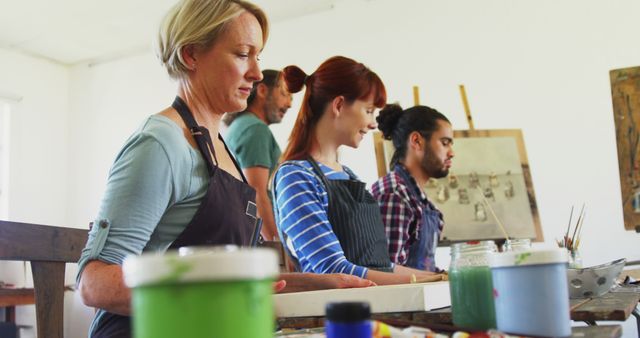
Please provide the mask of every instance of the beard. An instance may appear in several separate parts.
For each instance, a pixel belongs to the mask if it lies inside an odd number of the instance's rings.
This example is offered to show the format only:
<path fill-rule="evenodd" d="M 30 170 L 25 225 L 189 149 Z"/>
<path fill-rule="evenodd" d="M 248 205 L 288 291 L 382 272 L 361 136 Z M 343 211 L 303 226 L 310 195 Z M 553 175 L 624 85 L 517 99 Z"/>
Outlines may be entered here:
<path fill-rule="evenodd" d="M 266 114 L 266 118 L 268 122 L 268 124 L 271 124 L 280 123 L 282 119 L 279 114 L 280 113 L 280 109 L 272 99 L 270 96 L 265 103 L 263 108 Z"/>
<path fill-rule="evenodd" d="M 421 167 L 427 174 L 431 178 L 442 178 L 447 176 L 450 170 L 445 166 L 443 162 L 438 159 L 435 155 L 431 148 L 426 148 L 424 156 L 421 162 Z"/>

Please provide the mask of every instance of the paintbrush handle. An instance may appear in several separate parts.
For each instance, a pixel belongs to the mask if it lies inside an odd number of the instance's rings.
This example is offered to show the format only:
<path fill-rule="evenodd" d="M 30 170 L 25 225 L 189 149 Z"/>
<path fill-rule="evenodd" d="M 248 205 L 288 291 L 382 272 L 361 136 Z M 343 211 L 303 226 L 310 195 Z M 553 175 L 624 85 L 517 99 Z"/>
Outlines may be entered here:
<path fill-rule="evenodd" d="M 575 241 L 576 234 L 579 226 L 584 216 L 584 213 L 585 205 L 583 202 L 583 205 L 581 209 L 580 215 L 577 221 L 576 226 L 574 230 L 573 234 L 571 238 L 571 243 L 573 244 Z"/>
<path fill-rule="evenodd" d="M 490 212 L 496 221 L 506 240 L 509 240 L 509 237 L 502 223 L 495 213 L 493 209 L 486 198 L 485 198 L 484 194 L 479 186 L 476 186 L 479 192 L 482 199 L 487 206 Z"/>
<path fill-rule="evenodd" d="M 565 238 L 568 238 L 571 226 L 572 217 L 573 215 L 574 207 L 572 204 L 570 216 L 567 229 L 565 236 Z"/>

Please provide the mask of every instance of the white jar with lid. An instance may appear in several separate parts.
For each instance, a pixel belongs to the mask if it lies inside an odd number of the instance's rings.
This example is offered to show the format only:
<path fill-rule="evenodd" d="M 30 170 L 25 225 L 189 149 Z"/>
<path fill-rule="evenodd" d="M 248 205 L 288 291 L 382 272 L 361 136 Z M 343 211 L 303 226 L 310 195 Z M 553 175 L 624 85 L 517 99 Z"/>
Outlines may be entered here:
<path fill-rule="evenodd" d="M 566 337 L 571 335 L 571 326 L 567 276 L 567 255 L 565 250 L 557 249 L 512 251 L 495 254 L 489 258 L 494 289 L 497 330 L 524 335 L 558 337 Z"/>

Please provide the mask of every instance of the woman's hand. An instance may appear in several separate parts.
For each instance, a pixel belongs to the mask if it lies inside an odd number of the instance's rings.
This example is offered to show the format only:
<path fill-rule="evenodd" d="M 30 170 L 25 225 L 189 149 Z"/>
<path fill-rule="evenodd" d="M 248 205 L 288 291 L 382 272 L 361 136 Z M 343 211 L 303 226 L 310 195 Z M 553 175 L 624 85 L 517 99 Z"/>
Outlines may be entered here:
<path fill-rule="evenodd" d="M 345 274 L 338 273 L 336 274 L 330 274 L 316 275 L 316 286 L 323 289 L 355 288 L 374 286 L 376 285 L 374 282 L 367 279 L 363 279 L 356 276 Z"/>
<path fill-rule="evenodd" d="M 376 285 L 374 282 L 351 275 L 343 274 L 326 274 L 304 273 L 285 273 L 280 275 L 281 280 L 273 284 L 275 292 L 285 293 L 329 289 L 367 287 Z M 282 287 L 280 283 L 284 283 L 284 287 Z"/>

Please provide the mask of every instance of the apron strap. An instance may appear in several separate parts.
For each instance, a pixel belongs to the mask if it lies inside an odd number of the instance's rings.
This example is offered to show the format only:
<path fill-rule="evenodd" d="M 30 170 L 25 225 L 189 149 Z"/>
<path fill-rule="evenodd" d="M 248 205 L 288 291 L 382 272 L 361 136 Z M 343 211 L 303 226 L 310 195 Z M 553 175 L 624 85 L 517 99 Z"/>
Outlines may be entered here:
<path fill-rule="evenodd" d="M 196 142 L 199 150 L 203 156 L 207 163 L 207 167 L 210 175 L 213 175 L 217 167 L 218 162 L 209 132 L 207 128 L 198 125 L 186 103 L 177 95 L 171 106 L 177 111 L 189 130 Z M 213 153 L 213 159 L 211 156 Z"/>
<path fill-rule="evenodd" d="M 236 168 L 240 174 L 242 178 L 243 182 L 248 184 L 248 182 L 238 162 L 233 154 L 229 149 L 227 145 L 222 136 L 223 135 L 218 134 L 219 139 L 223 144 L 226 150 L 233 162 Z"/>
<path fill-rule="evenodd" d="M 306 159 L 312 166 L 314 172 L 318 175 L 325 185 L 326 187 L 328 182 L 323 172 L 316 161 L 310 156 Z M 349 169 L 345 167 L 343 167 L 343 172 L 346 173 L 350 180 L 355 181 L 359 181 L 356 175 Z"/>
<path fill-rule="evenodd" d="M 421 198 L 413 188 L 414 188 L 411 184 L 411 180 L 405 168 L 399 164 L 396 164 L 395 167 L 399 169 L 396 171 L 405 182 L 409 191 L 409 193 L 417 199 L 420 200 Z M 410 243 L 414 242 L 417 238 L 417 228 L 415 227 L 409 229 L 409 234 L 410 236 L 409 241 Z"/>
<path fill-rule="evenodd" d="M 306 159 L 312 166 L 313 170 L 317 176 L 318 176 L 324 185 L 328 192 L 328 187 L 329 185 L 327 179 L 319 166 L 315 160 L 310 156 Z"/>

